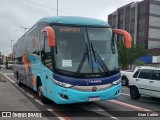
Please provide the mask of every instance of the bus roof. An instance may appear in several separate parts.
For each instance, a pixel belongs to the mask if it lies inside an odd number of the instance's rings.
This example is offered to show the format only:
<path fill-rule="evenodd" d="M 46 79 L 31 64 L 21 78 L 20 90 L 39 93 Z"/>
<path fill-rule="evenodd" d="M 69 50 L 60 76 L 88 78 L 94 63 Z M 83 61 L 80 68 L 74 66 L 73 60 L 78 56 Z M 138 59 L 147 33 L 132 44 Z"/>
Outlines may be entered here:
<path fill-rule="evenodd" d="M 43 18 L 38 22 L 40 22 L 44 21 L 48 23 L 63 24 L 77 25 L 88 26 L 95 26 L 106 27 L 110 27 L 110 25 L 106 22 L 101 20 L 90 18 L 82 17 L 66 16 L 53 16 L 51 17 L 47 17 Z"/>

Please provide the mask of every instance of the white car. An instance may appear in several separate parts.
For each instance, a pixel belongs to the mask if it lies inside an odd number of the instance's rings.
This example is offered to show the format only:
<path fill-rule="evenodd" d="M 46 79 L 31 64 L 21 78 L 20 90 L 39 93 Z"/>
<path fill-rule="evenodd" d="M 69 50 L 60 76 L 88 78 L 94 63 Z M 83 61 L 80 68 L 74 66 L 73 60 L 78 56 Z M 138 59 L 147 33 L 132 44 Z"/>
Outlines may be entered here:
<path fill-rule="evenodd" d="M 0 65 L 0 69 L 5 69 L 7 67 L 4 65 Z"/>
<path fill-rule="evenodd" d="M 150 67 L 137 67 L 137 68 L 133 75 L 132 74 L 132 78 L 128 78 L 130 79 L 129 87 L 130 85 L 130 96 L 134 99 L 139 99 L 141 95 L 145 95 L 155 97 L 160 98 L 160 68 Z"/>

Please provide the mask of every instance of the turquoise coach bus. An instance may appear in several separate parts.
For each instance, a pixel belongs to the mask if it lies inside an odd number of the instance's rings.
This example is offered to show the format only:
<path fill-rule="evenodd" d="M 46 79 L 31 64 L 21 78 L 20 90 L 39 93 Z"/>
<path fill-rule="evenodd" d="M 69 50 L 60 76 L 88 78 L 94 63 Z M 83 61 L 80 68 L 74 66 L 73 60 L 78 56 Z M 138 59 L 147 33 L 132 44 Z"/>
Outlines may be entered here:
<path fill-rule="evenodd" d="M 39 21 L 17 41 L 13 48 L 14 63 L 13 68 L 14 74 L 17 80 L 18 85 L 24 84 L 32 89 L 37 92 L 41 100 L 44 101 L 48 98 L 58 104 L 66 104 L 82 102 L 99 101 L 104 100 L 115 99 L 120 95 L 121 91 L 121 78 L 119 66 L 118 61 L 118 54 L 117 49 L 116 42 L 114 38 L 115 34 L 119 34 L 124 36 L 124 40 L 127 48 L 131 48 L 131 37 L 129 33 L 123 30 L 117 29 L 112 30 L 109 25 L 104 21 L 95 19 L 82 17 L 57 16 L 55 17 L 48 17 L 44 18 Z"/>

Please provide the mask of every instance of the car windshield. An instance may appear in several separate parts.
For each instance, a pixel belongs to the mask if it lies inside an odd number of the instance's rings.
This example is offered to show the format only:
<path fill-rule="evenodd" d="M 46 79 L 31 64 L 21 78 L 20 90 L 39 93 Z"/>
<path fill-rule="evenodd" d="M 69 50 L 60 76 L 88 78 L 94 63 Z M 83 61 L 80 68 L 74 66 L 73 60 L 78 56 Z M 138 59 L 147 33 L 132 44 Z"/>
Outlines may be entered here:
<path fill-rule="evenodd" d="M 114 69 L 118 68 L 118 58 L 117 51 L 115 48 L 115 53 L 113 54 L 112 48 L 114 47 L 116 48 L 114 44 L 112 44 L 112 30 L 109 28 L 95 28 L 75 27 L 59 26 L 55 27 L 54 25 L 54 29 L 56 34 L 56 50 L 55 54 L 56 68 L 62 70 L 71 72 L 88 73 L 98 73 L 107 72 Z"/>

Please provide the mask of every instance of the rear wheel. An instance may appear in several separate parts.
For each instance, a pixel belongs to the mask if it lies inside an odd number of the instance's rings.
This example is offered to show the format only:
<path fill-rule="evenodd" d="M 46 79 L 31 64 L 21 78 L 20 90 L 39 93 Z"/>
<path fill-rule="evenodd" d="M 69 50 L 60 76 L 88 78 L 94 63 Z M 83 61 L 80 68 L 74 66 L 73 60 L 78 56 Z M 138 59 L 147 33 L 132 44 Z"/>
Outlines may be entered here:
<path fill-rule="evenodd" d="M 130 94 L 132 99 L 139 99 L 140 97 L 140 95 L 137 87 L 131 87 L 130 90 Z"/>

